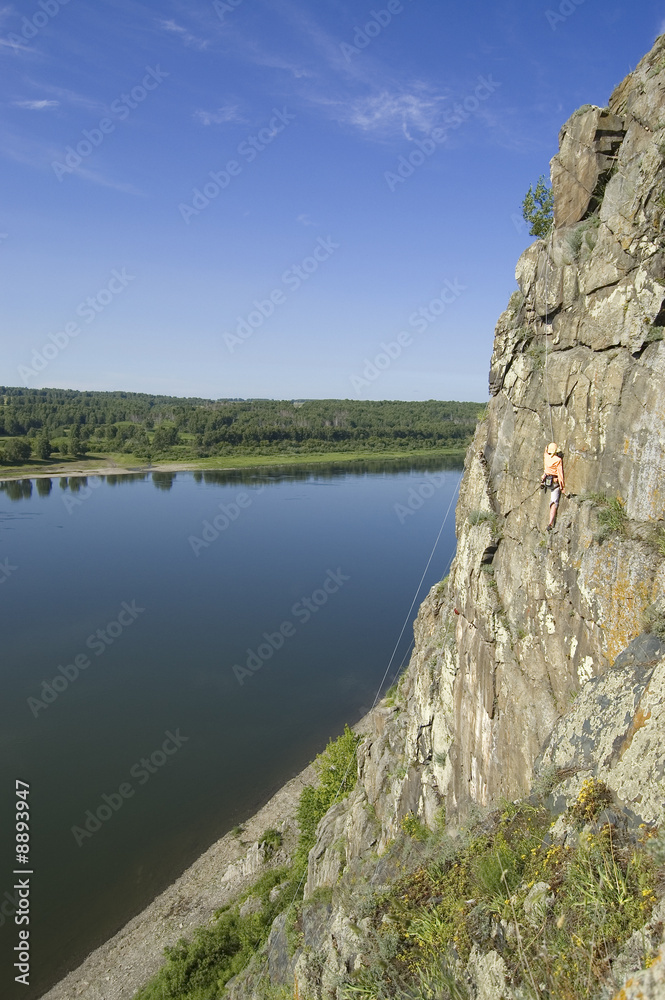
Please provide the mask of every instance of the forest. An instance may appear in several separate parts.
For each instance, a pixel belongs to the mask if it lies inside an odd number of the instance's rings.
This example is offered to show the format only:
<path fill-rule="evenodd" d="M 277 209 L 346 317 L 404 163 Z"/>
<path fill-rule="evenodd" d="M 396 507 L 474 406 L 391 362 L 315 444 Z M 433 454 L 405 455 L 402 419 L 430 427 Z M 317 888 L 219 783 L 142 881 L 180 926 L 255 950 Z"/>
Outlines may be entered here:
<path fill-rule="evenodd" d="M 468 444 L 484 408 L 484 403 L 445 401 L 392 401 L 231 399 L 209 400 L 113 391 L 108 392 L 0 387 L 0 461 L 7 465 L 26 464 L 31 458 L 43 461 L 106 455 L 130 455 L 150 461 L 154 458 L 182 461 L 232 455 L 291 455 L 342 452 L 366 453 L 428 451 L 462 451 Z"/>

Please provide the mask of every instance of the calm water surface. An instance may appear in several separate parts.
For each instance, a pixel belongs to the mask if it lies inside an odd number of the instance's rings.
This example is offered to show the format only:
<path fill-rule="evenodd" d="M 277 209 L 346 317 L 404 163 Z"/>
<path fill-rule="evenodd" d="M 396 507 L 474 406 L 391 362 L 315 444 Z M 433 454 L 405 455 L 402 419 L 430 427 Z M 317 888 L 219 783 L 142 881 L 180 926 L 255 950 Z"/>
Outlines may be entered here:
<path fill-rule="evenodd" d="M 461 472 L 439 464 L 411 464 L 244 473 L 186 473 L 62 481 L 0 483 L 0 582 L 2 709 L 0 771 L 0 902 L 0 975 L 3 996 L 35 998 L 132 917 L 217 838 L 248 816 L 348 723 L 353 724 L 371 707 L 446 511 L 453 505 L 420 594 L 444 576 L 454 552 L 454 502 Z M 30 783 L 32 987 L 14 985 L 12 949 L 18 938 L 12 908 L 14 780 Z M 390 683 L 412 640 L 410 623 L 385 685 Z"/>

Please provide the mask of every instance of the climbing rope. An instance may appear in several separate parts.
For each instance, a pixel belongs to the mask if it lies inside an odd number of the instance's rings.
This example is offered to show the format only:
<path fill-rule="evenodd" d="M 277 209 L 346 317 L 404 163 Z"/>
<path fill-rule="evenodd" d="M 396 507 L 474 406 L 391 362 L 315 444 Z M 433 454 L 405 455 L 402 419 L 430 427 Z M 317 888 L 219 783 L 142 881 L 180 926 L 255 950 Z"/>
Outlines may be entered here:
<path fill-rule="evenodd" d="M 408 623 L 419 593 L 433 557 L 440 538 L 448 519 L 453 502 L 458 492 L 462 477 L 460 476 L 455 489 L 452 494 L 447 510 L 431 551 L 426 565 L 416 590 L 388 664 L 378 688 L 371 710 L 376 706 L 381 691 L 387 677 L 401 640 Z M 451 557 L 449 565 L 453 562 Z"/>
<path fill-rule="evenodd" d="M 548 362 L 549 358 L 548 343 L 548 296 L 549 260 L 550 256 L 553 252 L 553 238 L 554 226 L 553 223 L 550 232 L 550 242 L 549 253 L 546 246 L 545 255 L 546 255 L 545 264 L 545 381 L 545 387 L 548 409 L 550 429 L 550 441 L 554 441 L 551 401 L 550 403 Z"/>
<path fill-rule="evenodd" d="M 449 517 L 453 503 L 458 494 L 463 474 L 461 474 L 453 491 L 445 514 L 418 585 L 383 676 L 378 686 L 370 712 L 375 708 L 406 628 L 424 580 Z M 307 868 L 303 873 L 292 898 L 285 912 L 285 926 L 289 915 L 299 895 L 302 884 L 307 874 Z M 332 803 L 335 804 L 344 786 L 352 765 L 355 764 L 355 757 L 352 757 L 341 780 Z M 269 974 L 267 960 L 264 966 L 264 971 L 259 980 L 261 983 Z M 448 562 L 444 575 L 448 573 L 454 557 L 454 552 Z"/>

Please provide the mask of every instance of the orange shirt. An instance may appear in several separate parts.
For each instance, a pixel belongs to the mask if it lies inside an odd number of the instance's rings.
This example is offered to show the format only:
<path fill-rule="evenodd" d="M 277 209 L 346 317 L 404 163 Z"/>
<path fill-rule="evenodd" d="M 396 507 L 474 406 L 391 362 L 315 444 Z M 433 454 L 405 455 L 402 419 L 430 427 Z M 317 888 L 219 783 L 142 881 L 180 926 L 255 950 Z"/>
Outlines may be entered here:
<path fill-rule="evenodd" d="M 565 484 L 562 459 L 557 455 L 550 456 L 546 451 L 544 457 L 544 471 L 545 475 L 557 476 L 559 485 L 563 491 Z"/>

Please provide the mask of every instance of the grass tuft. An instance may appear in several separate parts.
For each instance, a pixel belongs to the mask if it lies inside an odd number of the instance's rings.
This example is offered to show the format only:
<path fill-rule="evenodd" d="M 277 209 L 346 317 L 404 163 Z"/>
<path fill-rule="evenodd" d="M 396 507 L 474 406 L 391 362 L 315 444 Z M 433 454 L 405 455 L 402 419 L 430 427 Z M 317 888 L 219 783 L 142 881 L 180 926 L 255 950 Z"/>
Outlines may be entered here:
<path fill-rule="evenodd" d="M 659 858 L 653 829 L 635 836 L 598 822 L 613 796 L 602 782 L 588 779 L 568 814 L 569 822 L 584 822 L 586 831 L 559 844 L 552 841 L 550 830 L 554 817 L 543 805 L 527 801 L 511 804 L 456 840 L 433 831 L 419 849 L 428 858 L 394 883 L 377 903 L 372 922 L 378 943 L 363 969 L 349 975 L 340 993 L 346 998 L 460 998 L 469 997 L 465 968 L 473 949 L 498 951 L 503 959 L 510 995 L 561 1000 L 612 994 L 618 989 L 612 978 L 612 961 L 632 934 L 647 923 L 659 893 Z"/>
<path fill-rule="evenodd" d="M 665 641 L 665 608 L 661 603 L 657 602 L 645 610 L 642 620 L 642 626 L 643 630 L 656 636 Z"/>
<path fill-rule="evenodd" d="M 609 497 L 604 493 L 588 493 L 581 499 L 590 502 L 596 507 L 599 529 L 595 536 L 595 541 L 601 543 L 614 534 L 624 536 L 628 523 L 628 516 L 625 509 L 625 501 L 618 495 L 614 497 Z"/>

